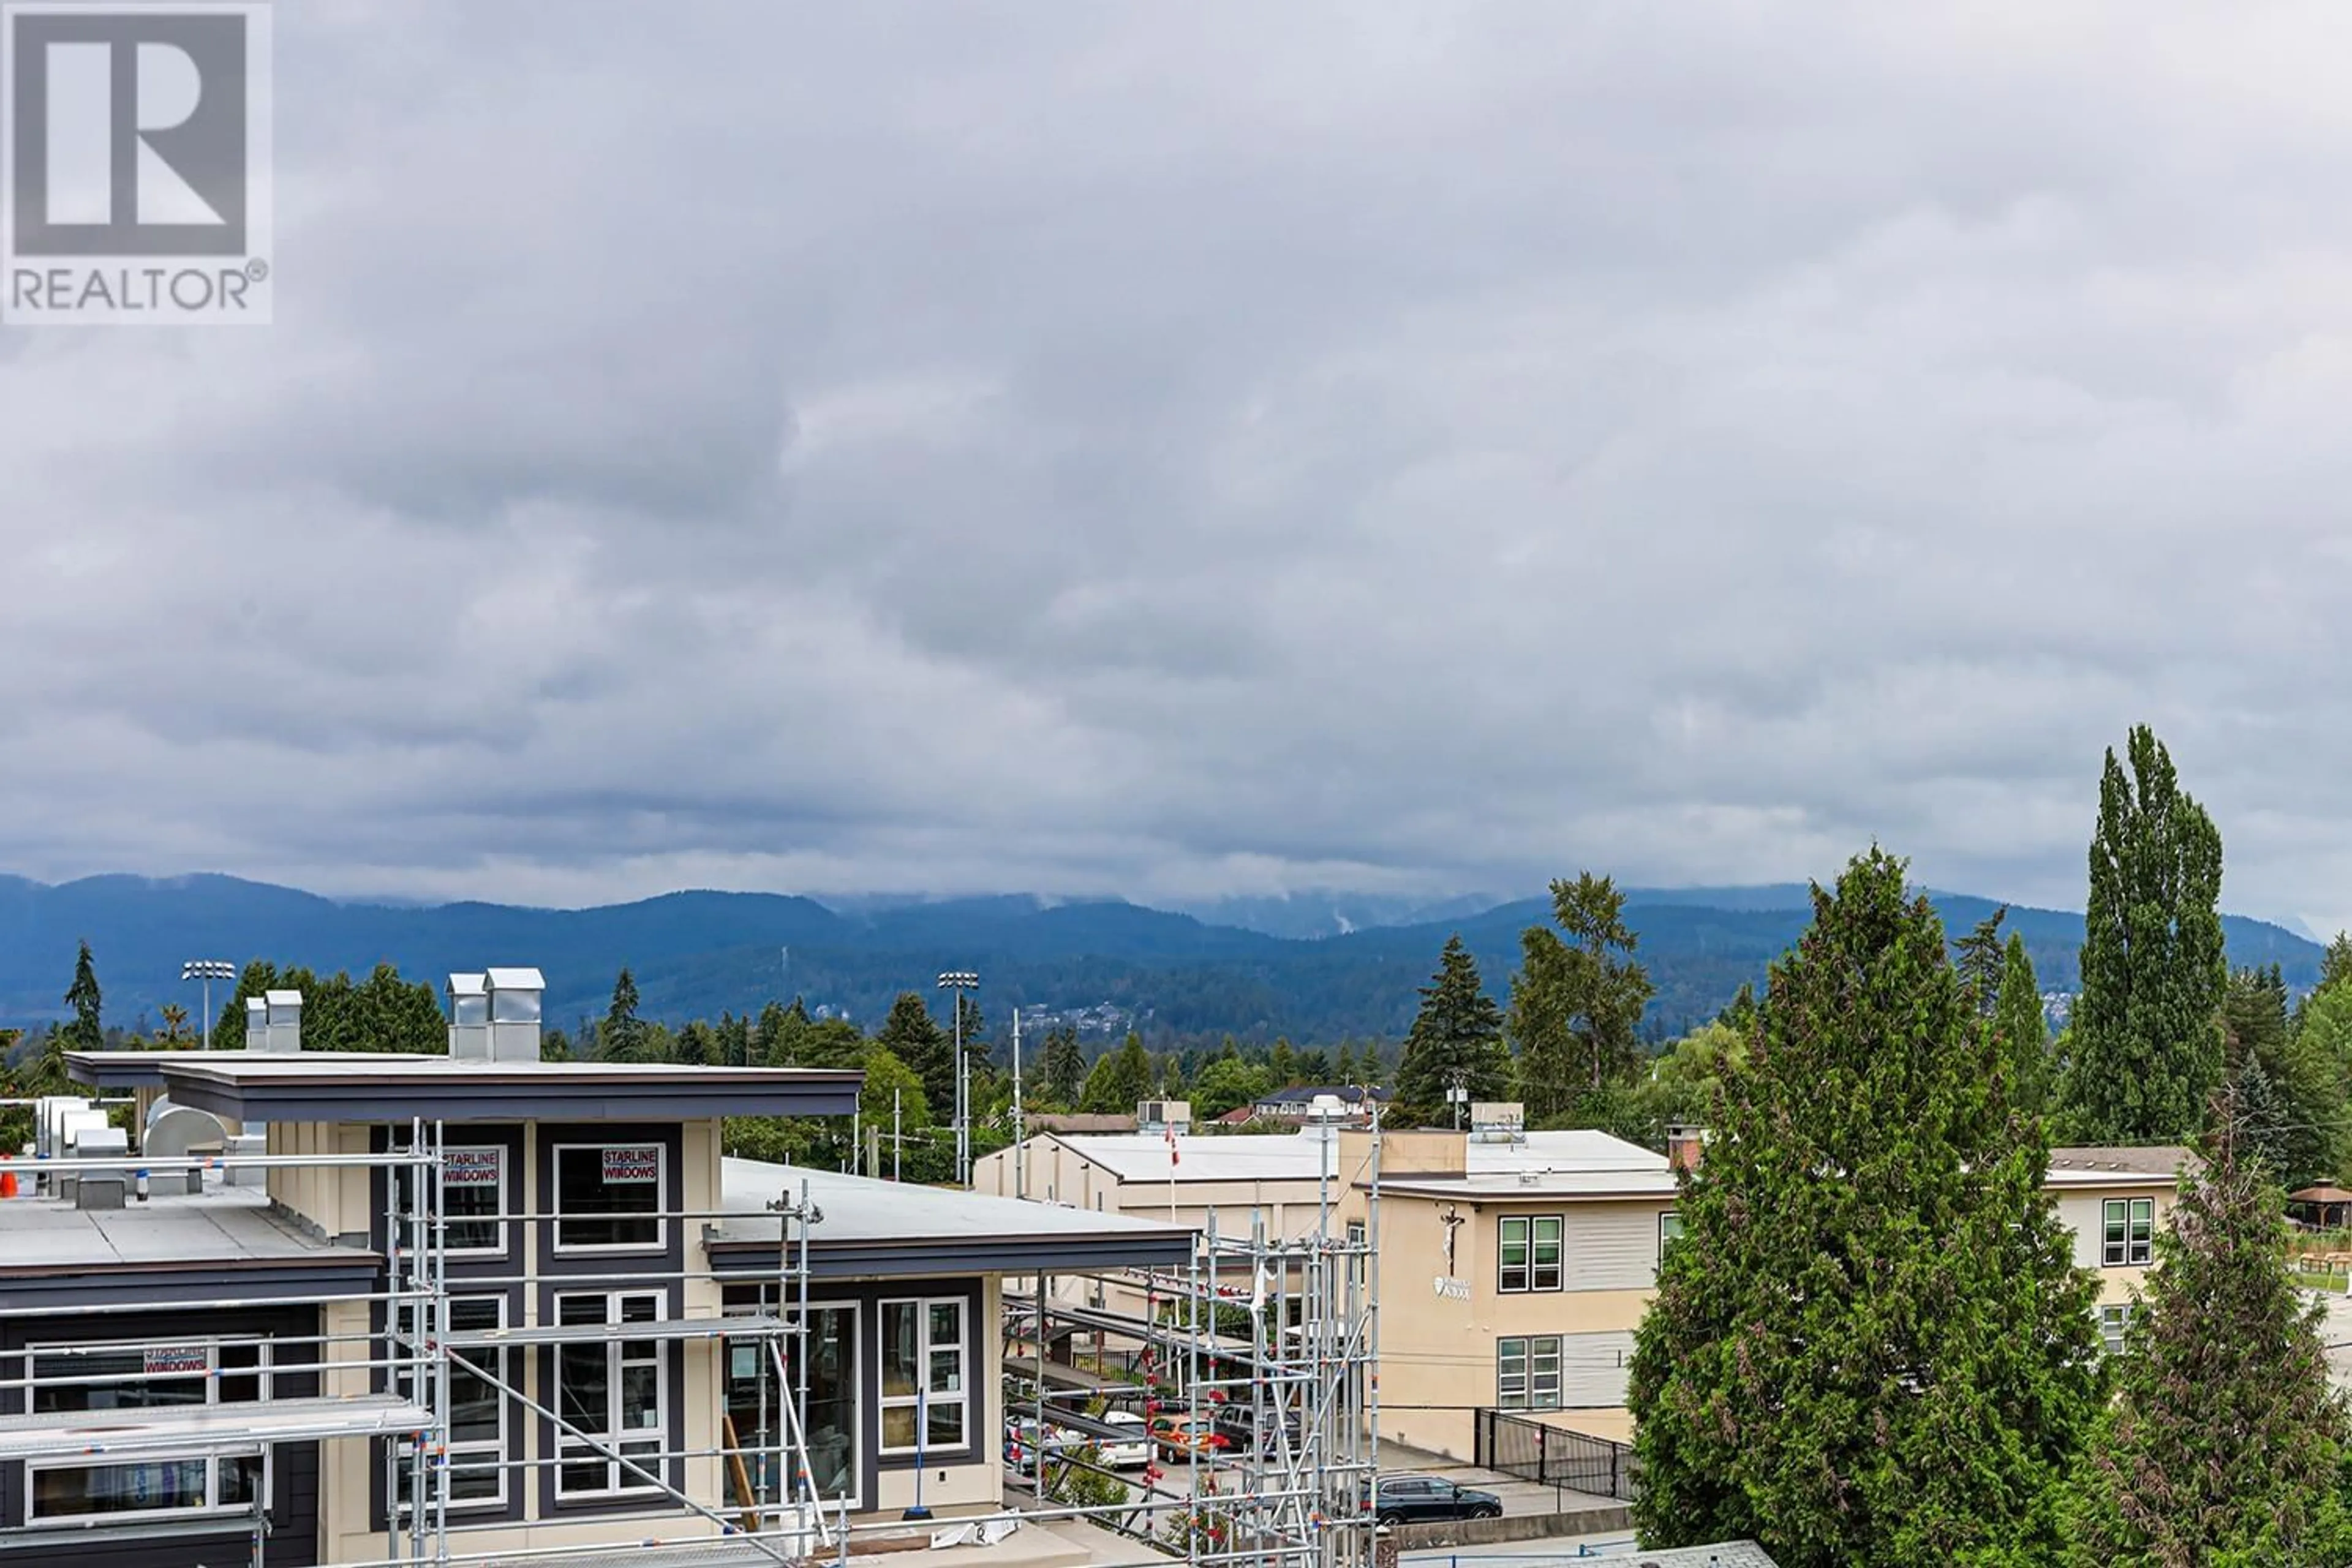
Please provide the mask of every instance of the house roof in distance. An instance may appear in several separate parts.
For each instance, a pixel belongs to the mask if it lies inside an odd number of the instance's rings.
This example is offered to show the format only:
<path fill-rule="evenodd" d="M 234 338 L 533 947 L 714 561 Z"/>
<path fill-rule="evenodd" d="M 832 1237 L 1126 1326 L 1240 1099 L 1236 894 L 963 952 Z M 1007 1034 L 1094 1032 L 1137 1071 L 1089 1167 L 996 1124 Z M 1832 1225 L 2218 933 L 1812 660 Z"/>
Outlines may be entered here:
<path fill-rule="evenodd" d="M 2195 1152 L 2179 1145 L 2053 1147 L 2049 1152 L 2049 1169 L 2053 1185 L 2058 1184 L 2062 1173 L 2176 1176 L 2184 1166 L 2194 1167 L 2202 1164 Z"/>
<path fill-rule="evenodd" d="M 1010 1273 L 1182 1265 L 1192 1256 L 1194 1231 L 1190 1227 L 1115 1214 L 731 1157 L 722 1160 L 720 1205 L 729 1216 L 707 1229 L 715 1268 L 773 1273 L 781 1223 L 767 1206 L 777 1200 L 797 1201 L 804 1191 L 822 1215 L 809 1236 L 811 1274 L 829 1278 L 922 1276 L 960 1270 Z"/>
<path fill-rule="evenodd" d="M 1776 1562 L 1756 1542 L 1745 1540 L 1705 1545 L 1666 1549 L 1635 1549 L 1610 1560 L 1626 1568 L 1780 1568 Z"/>
<path fill-rule="evenodd" d="M 1310 1182 L 1339 1173 L 1340 1136 L 1362 1137 L 1358 1131 L 1310 1126 L 1298 1131 L 1252 1134 L 1176 1134 L 1172 1166 L 1169 1139 L 1163 1132 L 1059 1137 L 1062 1146 L 1126 1181 L 1160 1183 Z M 1596 1130 L 1536 1131 L 1513 1139 L 1484 1140 L 1465 1134 L 1467 1175 L 1414 1175 L 1415 1183 L 1450 1184 L 1458 1191 L 1464 1181 L 1527 1172 L 1620 1173 L 1637 1186 L 1657 1177 L 1664 1192 L 1673 1190 L 1672 1166 L 1665 1157 Z M 1384 1192 L 1407 1178 L 1383 1177 Z M 1363 1181 L 1368 1172 L 1350 1169 L 1347 1179 Z"/>
<path fill-rule="evenodd" d="M 664 1064 L 466 1060 L 441 1055 L 220 1052 L 69 1053 L 68 1069 L 78 1081 L 108 1087 L 148 1083 L 163 1086 L 174 1102 L 245 1121 L 388 1122 L 416 1118 L 459 1121 L 546 1120 L 653 1121 L 729 1115 L 848 1115 L 854 1111 L 864 1074 L 856 1070 L 697 1067 Z M 126 1078 L 124 1058 L 152 1056 L 153 1077 Z"/>

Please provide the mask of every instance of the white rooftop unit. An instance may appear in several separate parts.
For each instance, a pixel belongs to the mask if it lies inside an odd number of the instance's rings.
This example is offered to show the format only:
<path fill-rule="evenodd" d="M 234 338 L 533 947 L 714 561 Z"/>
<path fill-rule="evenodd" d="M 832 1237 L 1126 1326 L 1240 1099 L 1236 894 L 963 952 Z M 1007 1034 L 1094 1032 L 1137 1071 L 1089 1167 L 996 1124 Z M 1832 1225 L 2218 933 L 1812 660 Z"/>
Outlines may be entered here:
<path fill-rule="evenodd" d="M 1470 1105 L 1471 1137 L 1474 1141 L 1484 1142 L 1523 1142 L 1526 1133 L 1524 1106 L 1521 1102 L 1480 1101 Z"/>
<path fill-rule="evenodd" d="M 480 973 L 457 973 L 448 975 L 446 992 L 449 1006 L 448 1055 L 455 1059 L 482 1061 L 491 1060 L 489 997 L 487 974 Z"/>
<path fill-rule="evenodd" d="M 267 1003 L 260 995 L 247 998 L 245 1005 L 246 1028 L 246 1048 L 249 1051 L 260 1052 L 268 1050 L 268 1020 Z"/>
<path fill-rule="evenodd" d="M 488 1059 L 499 1062 L 537 1062 L 541 1059 L 542 1007 L 545 981 L 538 968 L 489 968 L 484 977 L 488 994 L 489 1047 Z"/>
<path fill-rule="evenodd" d="M 266 1034 L 263 1049 L 270 1054 L 298 1054 L 300 1049 L 300 1033 L 303 995 L 299 990 L 273 990 L 264 993 Z"/>
<path fill-rule="evenodd" d="M 1192 1120 L 1192 1104 L 1187 1100 L 1153 1100 L 1139 1102 L 1137 1110 L 1138 1131 L 1164 1132 L 1171 1129 L 1180 1133 L 1189 1132 Z"/>

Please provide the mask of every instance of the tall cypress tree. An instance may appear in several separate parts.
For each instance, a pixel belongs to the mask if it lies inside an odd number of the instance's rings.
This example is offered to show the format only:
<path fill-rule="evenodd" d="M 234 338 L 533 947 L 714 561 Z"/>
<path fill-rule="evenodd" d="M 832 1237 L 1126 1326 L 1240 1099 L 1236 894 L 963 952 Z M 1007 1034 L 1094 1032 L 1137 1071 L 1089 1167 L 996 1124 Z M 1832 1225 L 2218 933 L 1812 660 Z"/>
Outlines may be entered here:
<path fill-rule="evenodd" d="M 1521 1092 L 1530 1121 L 1556 1122 L 1570 1116 L 1606 1089 L 1632 1079 L 1641 1060 L 1639 1024 L 1654 991 L 1643 966 L 1633 958 L 1639 936 L 1623 922 L 1624 896 L 1610 879 L 1585 871 L 1574 882 L 1556 879 L 1551 885 L 1555 922 L 1568 940 L 1546 926 L 1532 926 L 1522 933 L 1523 966 L 1512 979 L 1509 1034 L 1518 1049 Z"/>
<path fill-rule="evenodd" d="M 73 1009 L 74 1016 L 64 1031 L 67 1049 L 95 1051 L 104 1047 L 104 1037 L 101 1020 L 101 992 L 94 972 L 92 952 L 87 940 L 79 943 L 73 978 L 63 1000 Z"/>
<path fill-rule="evenodd" d="M 1955 942 L 1955 962 L 1964 986 L 1980 1017 L 1992 1017 L 2006 974 L 2006 952 L 1999 931 L 2008 909 L 2004 905 L 1977 925 L 1970 934 Z"/>
<path fill-rule="evenodd" d="M 1457 934 L 1449 937 L 1430 984 L 1420 988 L 1422 1003 L 1407 1037 L 1398 1080 L 1398 1096 L 1402 1106 L 1420 1117 L 1434 1119 L 1445 1114 L 1448 1090 L 1457 1085 L 1467 1089 L 1473 1100 L 1500 1100 L 1508 1089 L 1510 1061 L 1504 1043 L 1502 1013 L 1485 989 L 1474 957 Z"/>
<path fill-rule="evenodd" d="M 2011 931 L 2002 958 L 1998 990 L 1993 1003 L 1991 1022 L 2001 1062 L 2009 1075 L 2009 1099 L 2016 1110 L 2037 1117 L 2047 1110 L 2051 1078 L 2047 1023 L 2035 973 L 2021 934 Z"/>
<path fill-rule="evenodd" d="M 2158 1233 L 2158 1262 L 2117 1366 L 2116 1400 L 2099 1420 L 2065 1510 L 2071 1568 L 2107 1568 L 2112 1563 L 2270 1565 L 2296 1568 L 2352 1562 L 2352 1532 L 2338 1486 L 2347 1440 L 2352 1440 L 2342 1399 L 2332 1391 L 2318 1329 L 2324 1310 L 2291 1282 L 2283 1258 L 2280 1194 L 2248 1151 L 2240 1107 L 2231 1099 L 2217 1110 L 2207 1168 L 2184 1172 L 2170 1225 Z"/>
<path fill-rule="evenodd" d="M 2178 1142 L 2196 1133 L 2222 1070 L 2221 1036 L 2216 1019 L 2228 976 L 2218 903 L 2223 862 L 2221 836 L 2206 812 L 2180 788 L 2169 754 L 2147 726 L 2139 726 L 2128 737 L 2129 777 L 2111 749 L 2105 755 L 2097 827 L 2089 853 L 2090 876 L 2079 994 L 2073 1010 L 2064 1116 L 2070 1136 L 2085 1142 Z"/>
<path fill-rule="evenodd" d="M 1066 1026 L 1058 1026 L 1046 1034 L 1042 1058 L 1042 1071 L 1045 1097 L 1065 1110 L 1075 1110 L 1083 1093 L 1087 1068 L 1076 1031 Z"/>
<path fill-rule="evenodd" d="M 2048 1152 L 2037 1128 L 2008 1107 L 1992 1031 L 1982 1026 L 1948 959 L 1942 925 L 1927 900 L 1906 898 L 1904 864 L 1875 848 L 1851 863 L 1832 894 L 1815 888 L 1813 924 L 1774 969 L 1748 1063 L 1724 1071 L 1716 1136 L 1680 1194 L 1683 1238 L 1666 1253 L 1656 1297 L 1637 1332 L 1629 1397 L 1644 1480 L 1634 1515 L 1645 1545 L 1665 1546 L 1752 1536 L 1787 1567 L 1943 1564 L 1987 1552 L 2046 1550 L 2054 1539 L 2058 1485 L 2098 1405 L 2091 1281 L 2072 1265 L 2072 1238 L 2042 1189 Z"/>

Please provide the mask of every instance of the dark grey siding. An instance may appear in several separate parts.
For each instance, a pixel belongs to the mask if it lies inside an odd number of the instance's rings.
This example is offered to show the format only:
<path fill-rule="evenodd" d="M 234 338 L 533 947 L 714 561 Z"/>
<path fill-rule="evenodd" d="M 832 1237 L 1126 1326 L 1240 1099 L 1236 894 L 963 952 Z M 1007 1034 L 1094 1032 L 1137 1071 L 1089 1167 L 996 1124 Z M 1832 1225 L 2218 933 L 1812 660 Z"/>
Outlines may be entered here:
<path fill-rule="evenodd" d="M 315 1336 L 321 1331 L 319 1309 L 302 1307 L 169 1314 L 127 1313 L 0 1319 L 0 1351 L 17 1352 L 30 1345 L 85 1342 L 264 1336 Z M 110 1542 L 95 1530 L 91 1542 L 41 1550 L 0 1552 L 0 1562 L 32 1568 L 236 1568 L 251 1562 L 250 1531 L 197 1534 L 185 1532 L 167 1538 Z M 318 1563 L 320 1451 L 317 1443 L 278 1445 L 271 1456 L 270 1531 L 263 1559 L 268 1568 L 314 1568 Z M 273 1391 L 285 1397 L 314 1397 L 320 1393 L 317 1373 L 299 1370 L 318 1362 L 317 1345 L 288 1346 L 273 1349 Z M 0 1466 L 0 1524 L 19 1528 L 26 1523 L 26 1469 L 23 1465 Z M 0 1388 L 0 1409 L 21 1414 L 27 1397 L 20 1391 Z M 14 1369 L 24 1364 L 12 1355 L 5 1364 Z"/>

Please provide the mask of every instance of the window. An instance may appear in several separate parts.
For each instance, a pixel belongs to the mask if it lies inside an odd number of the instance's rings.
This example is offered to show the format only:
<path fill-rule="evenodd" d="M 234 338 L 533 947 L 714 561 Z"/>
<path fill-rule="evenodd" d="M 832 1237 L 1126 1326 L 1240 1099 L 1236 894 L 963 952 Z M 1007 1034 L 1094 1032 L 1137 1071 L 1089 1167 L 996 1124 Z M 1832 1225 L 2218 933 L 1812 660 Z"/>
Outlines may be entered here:
<path fill-rule="evenodd" d="M 2103 1267 L 2147 1265 L 2152 1260 L 2153 1199 L 2147 1198 L 2105 1200 L 2103 1206 Z"/>
<path fill-rule="evenodd" d="M 453 1351 L 449 1376 L 449 1498 L 453 1507 L 500 1506 L 505 1500 L 506 1415 L 509 1400 L 492 1378 L 512 1385 L 508 1351 L 468 1347 Z M 453 1298 L 448 1305 L 452 1333 L 480 1332 L 504 1327 L 506 1301 L 501 1297 Z M 394 1367 L 393 1384 L 401 1395 L 429 1407 L 433 1401 L 430 1363 L 421 1368 Z M 428 1335 L 432 1328 L 430 1307 L 401 1302 L 397 1308 L 399 1334 L 414 1338 L 419 1315 Z M 415 1479 L 414 1464 L 400 1461 L 394 1466 L 398 1509 L 404 1517 Z M 403 1347 L 394 1347 L 394 1357 L 408 1353 Z M 438 1486 L 428 1471 L 427 1488 Z"/>
<path fill-rule="evenodd" d="M 36 1413 L 97 1412 L 263 1401 L 269 1396 L 270 1346 L 263 1340 L 56 1349 L 32 1356 L 33 1408 Z M 30 1466 L 28 1521 L 128 1513 L 164 1515 L 248 1509 L 267 1494 L 268 1465 L 259 1445 L 248 1450 L 200 1457 L 162 1457 L 130 1464 Z"/>
<path fill-rule="evenodd" d="M 556 1250 L 654 1250 L 665 1246 L 665 1221 L 659 1217 L 667 1150 L 657 1145 L 562 1145 L 555 1149 Z"/>
<path fill-rule="evenodd" d="M 821 1499 L 858 1505 L 859 1369 L 856 1308 L 845 1305 L 814 1305 L 809 1310 L 806 1347 L 805 1417 L 810 1473 Z M 780 1462 L 785 1415 L 772 1348 L 778 1342 L 763 1336 L 728 1340 L 726 1400 L 747 1472 L 762 1501 L 781 1501 L 784 1481 Z M 768 1304 L 729 1306 L 730 1315 L 774 1311 L 772 1289 L 762 1289 Z M 802 1354 L 794 1340 L 782 1340 L 787 1357 Z"/>
<path fill-rule="evenodd" d="M 2131 1303 L 2115 1304 L 2099 1307 L 2099 1329 L 2106 1355 L 2120 1355 L 2125 1350 L 2126 1332 L 2135 1314 L 2135 1305 Z"/>
<path fill-rule="evenodd" d="M 583 1341 L 556 1347 L 556 1409 L 566 1426 L 558 1433 L 558 1499 L 597 1497 L 658 1489 L 645 1475 L 583 1441 L 581 1433 L 658 1474 L 667 1440 L 667 1372 L 661 1341 L 594 1336 L 595 1328 L 658 1321 L 664 1302 L 661 1293 L 564 1294 L 557 1297 L 557 1323 L 582 1331 Z"/>
<path fill-rule="evenodd" d="M 446 1147 L 440 1191 L 446 1223 L 444 1241 L 449 1255 L 499 1256 L 506 1253 L 505 1150 L 502 1146 Z M 422 1207 L 410 1190 L 419 1173 L 408 1167 L 394 1167 L 395 1212 L 405 1218 L 422 1219 Z M 421 1247 L 425 1238 L 421 1226 L 405 1227 L 404 1245 Z M 405 1134 L 395 1139 L 394 1148 L 406 1148 Z M 432 1188 L 429 1171 L 424 1174 L 428 1195 Z"/>
<path fill-rule="evenodd" d="M 1668 1246 L 1683 1236 L 1683 1223 L 1677 1212 L 1666 1211 L 1659 1215 L 1659 1258 L 1662 1265 Z"/>
<path fill-rule="evenodd" d="M 1496 1342 L 1496 1404 L 1503 1409 L 1554 1409 L 1561 1407 L 1562 1341 L 1559 1335 L 1499 1338 Z"/>
<path fill-rule="evenodd" d="M 886 1453 L 961 1448 L 968 1446 L 965 1391 L 965 1301 L 960 1298 L 915 1300 L 886 1300 L 880 1303 L 882 1408 L 881 1449 Z"/>
<path fill-rule="evenodd" d="M 1562 1290 L 1562 1218 L 1557 1215 L 1524 1217 L 1505 1217 L 1498 1221 L 1498 1290 L 1504 1293 Z"/>

